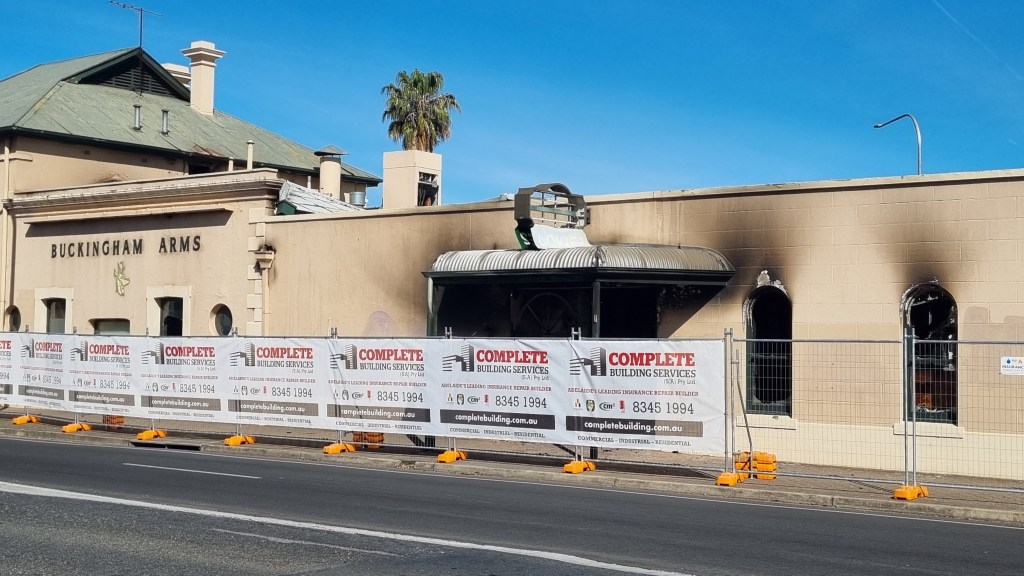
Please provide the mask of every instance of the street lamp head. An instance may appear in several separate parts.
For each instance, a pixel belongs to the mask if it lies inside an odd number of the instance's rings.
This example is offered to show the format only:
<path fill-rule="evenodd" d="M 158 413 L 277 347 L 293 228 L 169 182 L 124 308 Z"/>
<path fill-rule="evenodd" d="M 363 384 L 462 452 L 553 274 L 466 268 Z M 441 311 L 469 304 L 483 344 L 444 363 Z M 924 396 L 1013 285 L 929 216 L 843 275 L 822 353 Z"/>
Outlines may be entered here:
<path fill-rule="evenodd" d="M 916 118 L 911 114 L 905 113 L 891 119 L 886 122 L 874 125 L 874 128 L 881 128 L 886 126 L 903 118 L 907 118 L 910 119 L 914 126 L 917 139 L 917 171 L 918 175 L 922 175 L 922 141 L 920 128 Z"/>

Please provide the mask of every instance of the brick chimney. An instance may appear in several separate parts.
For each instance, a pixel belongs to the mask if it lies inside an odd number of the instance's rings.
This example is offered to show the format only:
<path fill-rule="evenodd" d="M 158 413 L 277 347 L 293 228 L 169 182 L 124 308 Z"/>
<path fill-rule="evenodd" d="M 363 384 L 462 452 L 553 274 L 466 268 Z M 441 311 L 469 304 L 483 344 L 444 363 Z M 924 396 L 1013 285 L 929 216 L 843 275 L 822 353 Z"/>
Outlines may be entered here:
<path fill-rule="evenodd" d="M 225 55 L 225 51 L 217 50 L 213 43 L 205 41 L 194 41 L 189 49 L 181 50 L 183 54 L 190 59 L 191 93 L 190 103 L 192 108 L 203 114 L 212 115 L 214 110 L 214 82 L 216 61 Z"/>

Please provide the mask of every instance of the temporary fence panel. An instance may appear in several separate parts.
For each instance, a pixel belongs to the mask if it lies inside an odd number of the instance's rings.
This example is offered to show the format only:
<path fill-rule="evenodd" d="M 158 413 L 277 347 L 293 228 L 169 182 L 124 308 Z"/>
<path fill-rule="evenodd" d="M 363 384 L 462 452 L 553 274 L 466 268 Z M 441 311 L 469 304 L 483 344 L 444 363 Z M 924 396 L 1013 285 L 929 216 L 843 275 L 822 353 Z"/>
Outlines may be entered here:
<path fill-rule="evenodd" d="M 903 470 L 905 465 L 904 438 L 894 432 L 901 424 L 901 403 L 903 384 L 903 343 L 899 341 L 850 341 L 760 340 L 736 340 L 732 366 L 737 395 L 735 405 L 738 449 L 772 452 L 781 462 L 825 466 L 839 466 L 892 471 Z"/>
<path fill-rule="evenodd" d="M 923 473 L 1013 479 L 1023 482 L 1019 488 L 1024 488 L 1024 401 L 1024 342 L 940 341 L 914 341 L 912 400 L 904 410 L 911 425 L 912 439 L 911 454 L 916 450 L 917 471 Z"/>
<path fill-rule="evenodd" d="M 0 338 L 0 402 L 79 413 L 187 423 L 214 430 L 219 425 L 280 427 L 307 430 L 379 432 L 700 453 L 722 453 L 725 444 L 724 341 L 600 341 L 469 339 L 164 338 L 118 337 L 9 333 Z"/>

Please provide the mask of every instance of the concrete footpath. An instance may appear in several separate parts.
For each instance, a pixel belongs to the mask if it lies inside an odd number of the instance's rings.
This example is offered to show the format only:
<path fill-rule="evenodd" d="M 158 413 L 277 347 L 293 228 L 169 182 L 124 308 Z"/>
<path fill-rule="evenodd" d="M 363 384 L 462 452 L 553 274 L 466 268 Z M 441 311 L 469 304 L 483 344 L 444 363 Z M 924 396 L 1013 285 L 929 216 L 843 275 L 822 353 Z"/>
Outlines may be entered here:
<path fill-rule="evenodd" d="M 653 468 L 640 470 L 612 462 L 597 461 L 598 470 L 577 474 L 563 474 L 561 466 L 567 460 L 529 460 L 511 455 L 475 455 L 469 448 L 469 459 L 448 464 L 436 462 L 436 451 L 391 447 L 331 455 L 322 452 L 323 441 L 299 441 L 292 443 L 264 443 L 258 437 L 256 443 L 234 447 L 224 445 L 223 439 L 204 435 L 174 434 L 164 439 L 142 443 L 126 430 L 116 432 L 97 430 L 64 434 L 59 426 L 47 422 L 14 426 L 6 413 L 0 420 L 0 437 L 21 438 L 71 443 L 137 446 L 141 449 L 186 449 L 218 454 L 287 460 L 326 462 L 347 466 L 493 478 L 519 481 L 622 490 L 647 491 L 693 497 L 733 500 L 766 504 L 776 503 L 864 512 L 888 513 L 1024 526 L 1024 482 L 984 480 L 988 490 L 929 486 L 927 477 L 918 476 L 919 484 L 928 488 L 930 496 L 910 501 L 894 500 L 891 493 L 900 483 L 865 481 L 873 472 L 815 468 L 815 474 L 837 477 L 826 479 L 786 475 L 787 469 L 797 472 L 801 467 L 780 462 L 780 473 L 775 480 L 749 479 L 733 487 L 715 486 L 715 474 L 693 470 Z M 939 479 L 935 482 L 955 484 L 951 479 Z"/>

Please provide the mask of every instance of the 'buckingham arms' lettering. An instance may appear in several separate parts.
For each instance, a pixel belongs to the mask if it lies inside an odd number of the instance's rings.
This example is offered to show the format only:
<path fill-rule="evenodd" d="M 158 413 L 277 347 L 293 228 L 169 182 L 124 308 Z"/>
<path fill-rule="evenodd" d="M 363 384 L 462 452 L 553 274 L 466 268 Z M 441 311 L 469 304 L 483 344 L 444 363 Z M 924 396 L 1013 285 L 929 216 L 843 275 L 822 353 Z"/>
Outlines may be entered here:
<path fill-rule="evenodd" d="M 80 258 L 85 257 L 108 256 L 138 255 L 143 253 L 143 238 L 138 238 L 131 239 L 97 240 L 78 242 L 55 243 L 51 244 L 51 258 Z M 177 236 L 161 237 L 158 252 L 163 253 L 198 252 L 201 247 L 201 236 L 197 235 L 191 236 Z"/>

